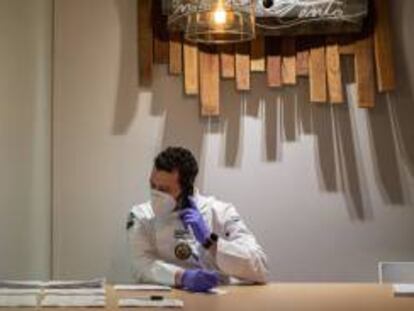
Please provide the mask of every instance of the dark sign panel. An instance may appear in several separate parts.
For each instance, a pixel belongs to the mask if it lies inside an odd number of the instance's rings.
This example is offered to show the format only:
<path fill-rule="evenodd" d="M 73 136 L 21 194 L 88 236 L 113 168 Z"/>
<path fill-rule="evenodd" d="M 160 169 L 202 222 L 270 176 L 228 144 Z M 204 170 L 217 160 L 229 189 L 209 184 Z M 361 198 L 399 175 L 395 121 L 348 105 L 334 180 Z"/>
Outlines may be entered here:
<path fill-rule="evenodd" d="M 256 24 L 259 32 L 275 35 L 327 34 L 330 33 L 336 33 L 359 32 L 365 19 L 368 14 L 368 0 L 255 0 L 253 5 L 255 6 Z M 192 13 L 200 9 L 210 9 L 206 5 L 212 1 L 188 0 L 163 0 L 164 12 L 169 14 L 170 20 Z M 251 2 L 246 0 L 223 0 L 226 6 L 234 6 L 239 9 L 243 8 Z"/>

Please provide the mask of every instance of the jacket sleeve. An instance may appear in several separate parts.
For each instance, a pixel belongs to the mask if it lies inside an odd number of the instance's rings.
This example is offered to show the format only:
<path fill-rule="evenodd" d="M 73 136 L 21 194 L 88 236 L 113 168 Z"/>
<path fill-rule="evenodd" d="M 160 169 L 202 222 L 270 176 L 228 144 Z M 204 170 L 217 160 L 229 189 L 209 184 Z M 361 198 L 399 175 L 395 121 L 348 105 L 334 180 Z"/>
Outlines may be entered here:
<path fill-rule="evenodd" d="M 132 260 L 134 277 L 138 283 L 153 283 L 171 286 L 175 286 L 175 276 L 176 272 L 182 270 L 182 268 L 164 261 L 157 258 L 157 252 L 151 241 L 152 237 L 148 224 L 145 220 L 135 217 L 129 228 L 127 229 L 127 233 L 130 256 Z"/>
<path fill-rule="evenodd" d="M 263 250 L 253 235 L 241 219 L 233 205 L 227 205 L 224 211 L 224 216 L 220 221 L 221 233 L 217 245 L 216 261 L 221 270 L 228 275 L 236 277 L 245 280 L 258 283 L 266 283 L 268 275 L 267 259 Z"/>

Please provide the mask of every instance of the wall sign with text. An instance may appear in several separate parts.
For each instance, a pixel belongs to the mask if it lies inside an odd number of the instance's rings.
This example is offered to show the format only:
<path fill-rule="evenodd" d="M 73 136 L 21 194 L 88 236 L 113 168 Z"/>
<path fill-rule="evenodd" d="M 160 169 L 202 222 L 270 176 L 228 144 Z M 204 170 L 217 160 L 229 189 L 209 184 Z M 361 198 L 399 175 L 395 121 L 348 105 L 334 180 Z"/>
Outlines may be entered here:
<path fill-rule="evenodd" d="M 270 35 L 287 35 L 310 34 L 345 33 L 360 31 L 364 21 L 368 14 L 368 0 L 256 0 L 254 4 L 258 31 Z M 163 1 L 163 12 L 168 15 L 171 21 L 200 10 L 209 10 L 211 2 L 196 1 L 192 0 L 174 0 L 170 1 Z M 250 1 L 242 0 L 224 0 L 225 6 L 232 7 L 238 10 L 248 10 Z"/>
<path fill-rule="evenodd" d="M 257 26 L 266 34 L 282 35 L 311 34 L 342 33 L 360 31 L 364 21 L 368 14 L 368 0 L 269 0 L 257 0 L 256 7 Z"/>

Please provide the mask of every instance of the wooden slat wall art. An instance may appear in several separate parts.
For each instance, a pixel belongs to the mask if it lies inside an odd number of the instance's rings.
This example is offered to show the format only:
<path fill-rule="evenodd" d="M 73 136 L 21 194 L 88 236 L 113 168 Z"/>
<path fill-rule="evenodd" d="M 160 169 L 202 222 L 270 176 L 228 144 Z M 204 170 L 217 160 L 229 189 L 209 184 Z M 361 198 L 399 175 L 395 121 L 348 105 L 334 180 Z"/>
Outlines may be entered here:
<path fill-rule="evenodd" d="M 236 45 L 235 65 L 236 73 L 236 89 L 240 91 L 246 91 L 250 90 L 250 43 L 240 43 Z"/>
<path fill-rule="evenodd" d="M 340 59 L 339 46 L 338 41 L 334 38 L 328 36 L 326 44 L 326 59 L 327 75 L 327 79 L 329 99 L 330 103 L 335 104 L 339 104 L 344 102 L 342 78 L 340 64 Z"/>
<path fill-rule="evenodd" d="M 391 91 L 395 89 L 396 85 L 394 67 L 391 35 L 390 30 L 389 3 L 385 0 L 375 0 L 376 23 L 374 30 L 375 55 L 376 61 L 376 69 L 378 90 L 381 92 Z"/>
<path fill-rule="evenodd" d="M 182 56 L 183 50 L 182 37 L 180 33 L 172 33 L 170 34 L 169 45 L 169 73 L 173 75 L 180 75 L 183 71 L 183 67 L 182 63 L 183 55 Z"/>
<path fill-rule="evenodd" d="M 282 39 L 282 69 L 281 67 L 282 83 L 285 85 L 296 85 L 296 42 L 294 37 L 287 37 Z"/>
<path fill-rule="evenodd" d="M 280 87 L 282 85 L 281 66 L 281 39 L 274 37 L 266 37 L 265 43 L 266 51 L 266 60 L 267 80 L 268 86 L 272 88 L 276 87 Z"/>
<path fill-rule="evenodd" d="M 153 47 L 153 59 L 155 64 L 169 64 L 169 38 L 168 31 L 164 31 L 167 29 L 167 17 L 162 15 L 162 11 L 161 0 L 153 0 L 153 34 L 154 38 Z"/>
<path fill-rule="evenodd" d="M 220 55 L 220 59 L 221 77 L 225 79 L 234 79 L 235 77 L 235 48 L 234 44 L 227 44 L 225 45 L 221 45 L 218 47 Z"/>
<path fill-rule="evenodd" d="M 138 36 L 139 56 L 138 60 L 139 70 L 139 84 L 142 86 L 149 87 L 152 83 L 152 76 L 153 54 L 153 34 L 152 11 L 152 0 L 141 0 L 137 2 L 138 16 Z"/>
<path fill-rule="evenodd" d="M 219 55 L 214 47 L 200 46 L 199 51 L 199 63 L 200 93 L 201 115 L 206 116 L 215 116 L 219 115 L 219 81 L 220 77 L 219 68 Z"/>
<path fill-rule="evenodd" d="M 355 77 L 357 86 L 357 90 L 358 106 L 361 108 L 371 108 L 375 106 L 375 80 L 373 54 L 373 42 L 372 37 L 367 37 L 358 40 L 355 44 Z"/>
<path fill-rule="evenodd" d="M 355 69 L 355 80 L 357 84 L 358 104 L 360 108 L 371 108 L 375 106 L 375 77 L 380 92 L 395 90 L 395 74 L 392 53 L 388 4 L 386 0 L 374 0 L 377 21 L 373 30 L 366 35 L 338 35 L 335 39 L 322 36 L 290 37 L 281 37 L 273 36 L 259 37 L 251 42 L 246 43 L 211 46 L 197 46 L 184 41 L 179 33 L 167 33 L 165 17 L 160 16 L 159 0 L 137 0 L 138 6 L 139 34 L 139 76 L 141 85 L 150 85 L 152 78 L 152 63 L 160 64 L 168 63 L 170 75 L 184 75 L 184 89 L 186 95 L 199 95 L 202 115 L 215 116 L 219 114 L 219 85 L 220 77 L 224 79 L 235 79 L 235 88 L 240 91 L 249 91 L 251 87 L 251 72 L 266 73 L 268 87 L 272 88 L 296 84 L 298 77 L 309 77 L 310 102 L 339 104 L 345 102 L 340 61 L 341 55 L 350 55 L 354 57 Z M 151 3 L 153 3 L 153 23 L 151 26 Z"/>
<path fill-rule="evenodd" d="M 327 95 L 326 66 L 325 45 L 320 45 L 322 46 L 312 47 L 310 51 L 309 62 L 309 68 L 310 90 L 310 101 L 316 103 L 323 103 L 327 102 Z"/>
<path fill-rule="evenodd" d="M 266 70 L 265 57 L 265 44 L 264 37 L 259 35 L 256 39 L 251 42 L 251 71 L 254 72 L 265 72 Z"/>
<path fill-rule="evenodd" d="M 199 85 L 198 60 L 198 47 L 196 44 L 188 42 L 184 42 L 184 48 L 183 46 L 184 54 L 184 86 L 185 94 L 190 95 L 194 95 L 198 94 L 199 89 Z"/>

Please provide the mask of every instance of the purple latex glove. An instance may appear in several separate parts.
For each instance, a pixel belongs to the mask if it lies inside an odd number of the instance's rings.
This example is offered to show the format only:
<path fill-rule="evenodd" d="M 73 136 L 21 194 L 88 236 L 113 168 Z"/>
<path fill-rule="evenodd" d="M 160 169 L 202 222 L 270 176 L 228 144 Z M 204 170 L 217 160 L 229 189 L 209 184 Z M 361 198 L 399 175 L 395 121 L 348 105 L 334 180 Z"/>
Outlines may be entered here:
<path fill-rule="evenodd" d="M 180 212 L 180 217 L 184 225 L 185 229 L 191 228 L 197 241 L 202 244 L 204 244 L 210 236 L 211 232 L 199 210 L 195 206 L 194 202 L 190 201 L 192 206 L 186 208 Z"/>
<path fill-rule="evenodd" d="M 189 269 L 184 271 L 181 281 L 182 286 L 186 289 L 193 292 L 206 292 L 211 289 L 217 286 L 219 282 L 219 277 L 217 273 L 199 269 Z"/>

